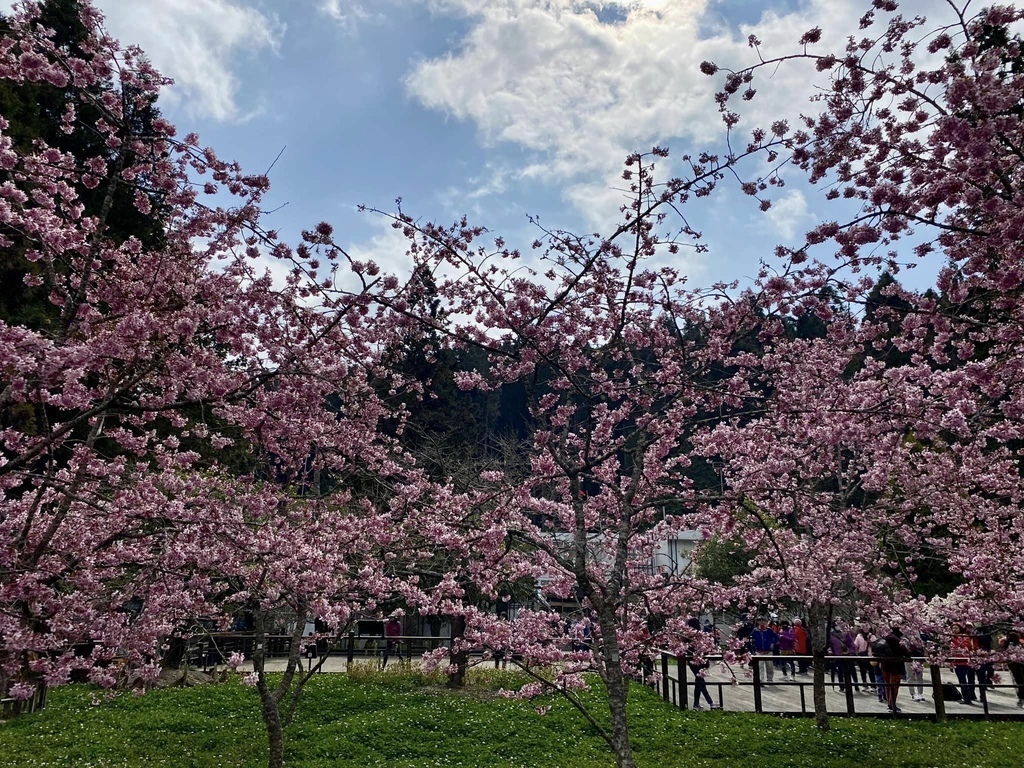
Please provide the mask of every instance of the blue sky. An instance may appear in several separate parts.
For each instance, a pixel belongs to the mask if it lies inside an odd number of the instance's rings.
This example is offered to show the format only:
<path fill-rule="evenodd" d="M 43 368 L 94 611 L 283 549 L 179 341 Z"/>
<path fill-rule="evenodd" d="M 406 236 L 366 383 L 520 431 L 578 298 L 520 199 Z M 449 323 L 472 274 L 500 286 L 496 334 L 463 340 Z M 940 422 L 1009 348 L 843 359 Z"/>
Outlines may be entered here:
<path fill-rule="evenodd" d="M 404 262 L 402 244 L 381 220 L 355 211 L 359 202 L 388 209 L 400 195 L 408 212 L 425 219 L 450 220 L 462 214 L 525 247 L 534 238 L 526 214 L 538 214 L 546 225 L 581 231 L 605 231 L 616 221 L 621 195 L 614 188 L 627 152 L 667 144 L 675 157 L 704 148 L 718 149 L 724 132 L 712 99 L 715 82 L 696 70 L 703 58 L 738 67 L 753 61 L 745 37 L 755 31 L 771 52 L 792 51 L 804 30 L 819 24 L 826 30 L 824 46 L 852 33 L 869 0 L 300 0 L 98 0 L 111 32 L 125 43 L 138 43 L 176 84 L 161 96 L 161 107 L 183 133 L 194 130 L 223 157 L 239 160 L 247 170 L 262 172 L 284 150 L 271 175 L 273 190 L 267 208 L 287 204 L 268 221 L 293 240 L 300 229 L 328 219 L 343 243 L 398 270 Z M 708 255 L 680 254 L 679 265 L 698 285 L 752 276 L 777 243 L 793 243 L 817 220 L 836 216 L 795 176 L 767 216 L 730 184 L 690 212 L 712 249 Z M 746 118 L 746 128 L 805 110 L 816 76 L 795 66 L 763 82 Z M 912 0 L 904 4 L 912 12 L 942 12 L 944 0 Z M 927 273 L 907 280 L 927 283 Z"/>

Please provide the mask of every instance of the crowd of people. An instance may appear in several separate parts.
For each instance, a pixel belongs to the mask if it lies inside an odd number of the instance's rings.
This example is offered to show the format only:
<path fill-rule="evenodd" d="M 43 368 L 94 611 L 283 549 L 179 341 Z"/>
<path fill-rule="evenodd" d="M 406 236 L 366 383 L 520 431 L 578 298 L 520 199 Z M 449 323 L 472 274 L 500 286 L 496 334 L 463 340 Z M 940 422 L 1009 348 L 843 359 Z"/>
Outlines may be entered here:
<path fill-rule="evenodd" d="M 1018 707 L 1024 709 L 1024 649 L 1020 632 L 1010 631 L 997 637 L 987 627 L 977 628 L 970 622 L 954 625 L 950 637 L 940 638 L 917 632 L 903 632 L 896 626 L 876 630 L 870 624 L 856 620 L 851 625 L 835 625 L 830 632 L 828 649 L 830 684 L 842 692 L 849 685 L 855 693 L 876 696 L 892 713 L 901 712 L 897 702 L 901 685 L 907 685 L 912 701 L 926 701 L 924 672 L 927 655 L 935 651 L 945 642 L 946 657 L 957 678 L 957 685 L 943 686 L 943 698 L 970 706 L 976 703 L 982 690 L 990 690 L 996 681 L 992 651 L 1004 651 L 1010 655 L 1005 665 L 1012 679 Z M 757 673 L 761 683 L 774 683 L 777 672 L 783 681 L 795 681 L 798 676 L 807 676 L 810 663 L 810 636 L 802 619 L 782 620 L 774 613 L 742 628 L 737 635 L 745 642 L 745 649 L 756 657 Z"/>

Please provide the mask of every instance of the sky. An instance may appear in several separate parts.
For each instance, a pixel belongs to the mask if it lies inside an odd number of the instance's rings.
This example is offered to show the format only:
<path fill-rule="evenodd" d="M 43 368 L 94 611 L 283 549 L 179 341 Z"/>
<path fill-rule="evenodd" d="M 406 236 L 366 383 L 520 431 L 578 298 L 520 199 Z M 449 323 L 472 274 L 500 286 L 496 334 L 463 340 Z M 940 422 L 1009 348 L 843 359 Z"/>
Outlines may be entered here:
<path fill-rule="evenodd" d="M 350 251 L 401 272 L 405 262 L 403 241 L 380 217 L 356 211 L 359 204 L 393 210 L 395 197 L 416 218 L 446 222 L 463 215 L 525 249 L 537 234 L 526 217 L 535 214 L 545 226 L 581 232 L 608 231 L 618 220 L 622 165 L 627 153 L 667 145 L 673 154 L 659 166 L 668 176 L 685 153 L 721 148 L 725 131 L 712 97 L 718 80 L 699 73 L 702 59 L 738 69 L 756 60 L 746 38 L 756 32 L 768 53 L 794 52 L 801 33 L 816 25 L 824 29 L 823 49 L 857 33 L 857 21 L 871 0 L 302 0 L 96 0 L 114 36 L 143 48 L 157 67 L 176 82 L 161 95 L 160 106 L 182 135 L 193 130 L 223 158 L 239 160 L 247 171 L 264 172 L 273 162 L 268 224 L 294 242 L 299 231 L 327 219 Z M 818 191 L 793 175 L 767 214 L 730 183 L 687 212 L 711 249 L 705 254 L 681 251 L 675 265 L 697 285 L 751 278 L 778 243 L 798 245 L 803 232 L 820 220 L 837 217 Z M 761 80 L 757 98 L 746 106 L 742 130 L 814 109 L 807 99 L 823 78 L 808 67 L 792 66 Z M 946 0 L 906 0 L 904 12 L 943 16 Z M 928 283 L 921 272 L 904 280 Z"/>

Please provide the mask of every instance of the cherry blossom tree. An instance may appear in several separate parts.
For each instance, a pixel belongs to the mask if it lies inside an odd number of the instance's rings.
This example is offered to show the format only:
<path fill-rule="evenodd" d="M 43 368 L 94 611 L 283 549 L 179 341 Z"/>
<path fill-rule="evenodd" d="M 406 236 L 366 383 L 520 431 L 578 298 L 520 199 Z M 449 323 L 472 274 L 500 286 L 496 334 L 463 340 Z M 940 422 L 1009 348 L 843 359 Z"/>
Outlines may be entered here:
<path fill-rule="evenodd" d="M 389 445 L 370 451 L 384 407 L 376 396 L 371 335 L 362 332 L 369 275 L 351 291 L 336 289 L 334 277 L 319 275 L 315 250 L 331 230 L 326 224 L 313 229 L 293 252 L 260 224 L 260 201 L 269 184 L 201 147 L 193 134 L 180 140 L 167 120 L 137 120 L 166 82 L 136 48 L 123 49 L 103 32 L 101 15 L 88 2 L 80 5 L 85 36 L 67 48 L 39 20 L 40 6 L 27 2 L 9 18 L 0 49 L 0 76 L 12 87 L 52 85 L 70 95 L 59 126 L 64 135 L 99 131 L 103 141 L 81 142 L 95 153 L 82 157 L 37 140 L 16 145 L 0 120 L 1 189 L 0 241 L 11 261 L 20 261 L 25 286 L 43 293 L 52 309 L 35 325 L 0 322 L 0 387 L 3 511 L 0 523 L 0 668 L 4 690 L 22 697 L 39 681 L 65 683 L 73 669 L 84 667 L 98 684 L 115 684 L 115 655 L 145 681 L 155 674 L 159 643 L 183 620 L 219 610 L 210 584 L 239 574 L 244 559 L 225 556 L 250 545 L 237 526 L 263 532 L 287 520 L 339 547 L 321 528 L 336 521 L 343 531 L 346 516 L 323 513 L 319 490 L 307 501 L 312 476 L 340 485 L 355 455 L 366 472 L 389 463 Z M 109 219 L 114 201 L 126 198 L 161 229 L 159 238 L 116 237 Z M 256 550 L 261 556 L 313 562 L 308 543 L 280 540 Z M 265 250 L 292 266 L 286 286 L 275 286 L 257 260 Z M 234 442 L 255 464 L 239 465 L 224 449 Z M 331 502 L 342 510 L 355 503 L 342 493 Z M 74 652 L 83 643 L 94 646 L 87 657 Z M 84 111 L 101 115 L 87 123 L 79 118 Z M 333 568 L 334 560 L 325 553 L 322 568 Z M 303 598 L 313 607 L 322 591 Z"/>
<path fill-rule="evenodd" d="M 694 440 L 701 449 L 721 466 L 725 492 L 721 503 L 711 508 L 703 527 L 722 537 L 741 539 L 751 557 L 751 570 L 733 580 L 743 609 L 768 606 L 807 613 L 814 661 L 814 705 L 819 727 L 829 728 L 825 699 L 825 675 L 830 631 L 839 617 L 857 615 L 892 620 L 899 606 L 913 598 L 913 556 L 921 550 L 924 534 L 918 527 L 908 524 L 907 487 L 898 483 L 913 413 L 912 389 L 879 375 L 881 364 L 875 360 L 853 371 L 859 348 L 856 321 L 849 316 L 832 320 L 826 337 L 812 340 L 777 338 L 759 354 L 748 355 L 738 376 L 759 386 L 766 393 L 757 408 L 715 426 Z"/>
<path fill-rule="evenodd" d="M 319 224 L 293 250 L 262 226 L 260 202 L 269 184 L 264 176 L 249 176 L 161 119 L 139 120 L 165 82 L 137 49 L 124 49 L 103 33 L 101 15 L 87 3 L 80 4 L 84 35 L 70 48 L 39 21 L 40 7 L 28 2 L 10 18 L 0 45 L 0 74 L 13 88 L 47 83 L 69 95 L 59 128 L 66 136 L 99 131 L 103 141 L 83 141 L 74 154 L 42 140 L 15 143 L 0 118 L 0 238 L 8 261 L 21 266 L 24 285 L 46 298 L 45 321 L 32 325 L 0 319 L 0 481 L 4 494 L 0 528 L 0 693 L 21 699 L 68 680 L 76 668 L 101 686 L 144 686 L 158 674 L 162 643 L 200 616 L 226 621 L 242 610 L 254 614 L 258 634 L 253 676 L 269 738 L 269 765 L 283 763 L 283 730 L 305 683 L 298 664 L 306 618 L 317 617 L 335 629 L 391 591 L 381 557 L 390 545 L 387 498 L 373 489 L 406 471 L 402 450 L 378 425 L 393 409 L 379 393 L 389 373 L 377 360 L 393 332 L 371 317 L 369 292 L 383 299 L 400 287 L 371 263 L 355 262 L 331 243 L 331 226 Z M 282 682 L 271 688 L 265 673 L 266 624 L 284 611 L 294 620 L 292 650 Z M 142 240 L 111 227 L 113 202 L 126 199 L 155 224 L 160 236 Z M 274 284 L 259 260 L 265 253 L 291 269 L 284 286 Z"/>
<path fill-rule="evenodd" d="M 488 350 L 487 368 L 457 374 L 461 388 L 489 390 L 517 382 L 527 386 L 531 405 L 530 471 L 527 477 L 508 478 L 499 470 L 482 473 L 480 489 L 430 504 L 433 511 L 448 510 L 448 517 L 432 515 L 436 546 L 457 547 L 479 590 L 496 602 L 508 597 L 501 586 L 526 577 L 537 579 L 539 606 L 519 612 L 513 621 L 464 603 L 458 577 L 430 594 L 406 593 L 407 600 L 431 612 L 465 615 L 464 648 L 490 648 L 520 660 L 535 680 L 520 696 L 555 690 L 569 697 L 608 741 L 620 766 L 634 765 L 626 716 L 627 687 L 661 647 L 706 651 L 711 638 L 699 639 L 686 622 L 691 615 L 728 603 L 727 589 L 713 588 L 657 552 L 687 528 L 706 491 L 693 488 L 689 439 L 703 418 L 742 403 L 743 392 L 730 392 L 731 380 L 720 375 L 723 360 L 755 321 L 746 303 L 721 303 L 724 293 L 690 291 L 675 269 L 650 263 L 656 256 L 672 253 L 696 233 L 684 223 L 681 238 L 659 232 L 669 226 L 661 215 L 692 182 L 655 183 L 653 159 L 665 153 L 630 157 L 625 175 L 631 183 L 622 226 L 607 237 L 576 237 L 560 231 L 545 231 L 535 244 L 543 275 L 523 266 L 499 238 L 492 249 L 475 243 L 485 234 L 462 221 L 449 228 L 417 224 L 401 211 L 393 219 L 409 238 L 418 269 L 430 269 L 443 308 L 430 316 L 415 313 L 406 302 L 388 308 L 458 345 L 473 345 Z M 595 671 L 609 694 L 611 726 L 607 731 L 572 694 Z M 477 515 L 477 537 L 468 539 L 460 529 L 472 507 Z M 554 604 L 573 605 L 577 613 L 570 625 Z M 539 663 L 553 670 L 550 677 L 532 668 Z"/>
<path fill-rule="evenodd" d="M 273 615 L 294 616 L 292 652 L 281 684 L 271 688 L 260 651 L 253 670 L 274 767 L 283 763 L 283 725 L 303 686 L 298 657 L 304 620 L 315 615 L 332 627 L 397 596 L 424 614 L 453 617 L 462 629 L 453 658 L 480 646 L 520 659 L 535 681 L 518 695 L 557 691 L 571 700 L 607 740 L 620 767 L 634 766 L 626 709 L 628 687 L 659 649 L 704 654 L 709 643 L 687 620 L 709 608 L 786 599 L 809 607 L 820 648 L 829 610 L 844 600 L 941 628 L 957 616 L 1018 623 L 1022 614 L 1020 481 L 1022 393 L 1019 175 L 1024 57 L 1012 27 L 1022 13 L 997 6 L 970 16 L 951 2 L 957 23 L 925 34 L 924 21 L 891 16 L 874 37 L 854 38 L 840 54 L 814 54 L 821 31 L 808 30 L 795 54 L 759 60 L 727 74 L 718 102 L 731 135 L 739 123 L 729 104 L 737 92 L 751 100 L 761 68 L 810 62 L 829 89 L 796 130 L 782 121 L 754 132 L 744 151 L 682 156 L 683 177 L 659 181 L 653 165 L 663 149 L 627 159 L 622 224 L 602 238 L 541 229 L 533 264 L 479 227 L 422 225 L 400 210 L 392 221 L 407 236 L 415 270 L 406 282 L 350 257 L 323 223 L 291 249 L 260 222 L 267 178 L 247 175 L 159 118 L 140 120 L 165 82 L 137 49 L 123 49 L 103 33 L 100 14 L 83 2 L 84 37 L 72 51 L 38 22 L 39 6 L 27 2 L 12 16 L 0 45 L 0 78 L 11 84 L 49 84 L 69 94 L 60 129 L 101 133 L 90 154 L 13 140 L 9 121 L 0 117 L 0 244 L 48 306 L 44 323 L 0 322 L 0 690 L 22 698 L 83 668 L 100 685 L 116 685 L 119 656 L 143 683 L 155 676 L 160 644 L 189 618 L 251 611 L 261 637 Z M 487 362 L 457 376 L 462 389 L 487 391 L 516 383 L 530 393 L 529 474 L 484 470 L 469 484 L 428 477 L 402 449 L 403 389 L 430 390 L 389 363 L 388 352 L 429 335 L 431 345 L 476 348 Z M 850 219 L 821 223 L 798 248 L 780 248 L 756 291 L 736 297 L 732 286 L 693 291 L 670 262 L 681 247 L 704 248 L 684 206 L 760 158 L 770 165 L 741 187 L 768 210 L 767 191 L 793 173 L 828 187 L 825 195 L 860 207 Z M 755 570 L 727 587 L 705 582 L 659 555 L 663 544 L 698 526 L 759 545 Z M 898 316 L 835 318 L 828 295 L 855 308 L 869 300 L 871 268 L 900 269 L 907 241 L 920 259 L 937 250 L 946 260 L 934 294 L 885 288 L 904 308 Z M 913 595 L 913 558 L 924 548 L 941 556 L 963 582 L 929 613 Z M 161 231 L 151 242 L 113 232 L 111 207 L 126 198 Z M 829 324 L 823 339 L 789 341 L 772 321 L 811 313 Z M 533 579 L 538 603 L 510 620 L 485 607 Z M 610 729 L 574 696 L 594 671 L 609 694 Z M 695 462 L 721 460 L 725 488 L 695 484 Z M 267 254 L 290 268 L 285 285 L 276 287 L 258 263 Z M 875 0 L 861 27 L 869 31 L 896 2 Z M 883 360 L 865 352 L 885 343 L 904 354 Z M 837 258 L 810 260 L 832 242 Z M 753 334 L 762 346 L 754 354 L 742 346 Z M 101 117 L 82 123 L 83 106 Z M 570 626 L 558 606 L 576 611 Z"/>
<path fill-rule="evenodd" d="M 903 17 L 895 0 L 874 0 L 860 22 L 861 36 L 851 35 L 842 51 L 818 51 L 823 31 L 812 28 L 800 38 L 797 52 L 766 57 L 756 36 L 749 40 L 758 60 L 747 68 L 723 69 L 706 62 L 706 74 L 726 73 L 719 105 L 731 135 L 740 117 L 730 108 L 736 95 L 752 100 L 761 69 L 809 64 L 823 82 L 821 94 L 797 127 L 781 121 L 752 133 L 753 146 L 770 134 L 785 144 L 763 179 L 802 175 L 847 215 L 816 225 L 797 248 L 780 248 L 778 275 L 764 277 L 793 307 L 805 312 L 818 306 L 812 294 L 829 283 L 854 307 L 867 303 L 873 267 L 895 271 L 933 254 L 944 261 L 934 291 L 919 293 L 890 284 L 884 294 L 904 308 L 883 322 L 866 316 L 856 333 L 867 351 L 892 345 L 899 357 L 876 369 L 877 382 L 888 387 L 901 415 L 893 429 L 904 441 L 877 467 L 863 466 L 865 478 L 881 472 L 890 478 L 888 505 L 902 510 L 907 528 L 962 581 L 949 596 L 940 595 L 931 614 L 940 637 L 952 622 L 968 617 L 986 624 L 1021 622 L 1020 542 L 1020 350 L 1021 336 L 1020 183 L 1024 86 L 1020 35 L 1014 32 L 1023 12 L 1006 5 L 969 10 L 969 3 L 949 1 L 941 8 L 950 23 L 930 27 L 925 19 Z M 817 418 L 842 422 L 847 417 L 823 402 Z M 808 260 L 825 252 L 830 242 L 836 246 L 835 259 Z M 921 616 L 915 601 L 907 606 L 908 615 Z M 758 196 L 767 186 L 756 184 L 747 191 Z"/>
<path fill-rule="evenodd" d="M 52 32 L 34 22 L 39 8 L 29 3 L 9 19 L 10 30 L 3 40 L 0 74 L 11 83 L 47 83 L 69 89 L 104 117 L 86 128 L 102 131 L 101 154 L 81 159 L 38 140 L 28 149 L 14 147 L 9 135 L 0 135 L 3 168 L 2 245 L 22 256 L 25 285 L 41 287 L 54 309 L 51 322 L 35 328 L 0 322 L 2 365 L 2 482 L 5 504 L 0 526 L 3 682 L 18 696 L 31 689 L 23 674 L 58 684 L 77 666 L 93 667 L 93 680 L 109 683 L 111 671 L 100 667 L 118 653 L 153 672 L 146 645 L 166 633 L 182 610 L 193 611 L 190 592 L 160 584 L 143 602 L 139 585 L 154 575 L 154 535 L 161 540 L 161 490 L 179 485 L 177 474 L 198 460 L 197 442 L 217 448 L 220 437 L 201 419 L 186 419 L 183 406 L 230 398 L 258 386 L 263 372 L 227 361 L 251 351 L 242 326 L 228 333 L 237 309 L 249 304 L 255 311 L 266 286 L 246 279 L 238 268 L 214 275 L 207 267 L 215 253 L 233 243 L 266 186 L 264 178 L 243 176 L 238 169 L 197 148 L 194 136 L 178 142 L 166 121 L 154 120 L 146 137 L 135 133 L 134 111 L 148 106 L 163 82 L 137 50 L 121 51 L 99 31 L 96 10 L 83 5 L 83 23 L 94 30 L 74 57 L 55 45 Z M 167 207 L 165 245 L 157 250 L 146 249 L 136 237 L 115 241 L 105 234 L 112 201 L 127 190 L 142 213 L 149 213 L 156 193 Z M 199 206 L 189 172 L 214 174 L 221 180 L 204 191 L 231 191 L 241 199 L 235 210 Z M 60 127 L 68 134 L 86 129 L 75 119 L 81 104 L 69 99 Z M 98 212 L 86 215 L 79 191 L 105 189 Z M 88 641 L 97 644 L 88 660 L 73 654 L 72 645 Z M 194 250 L 192 238 L 207 238 L 210 250 Z M 116 71 L 121 90 L 104 88 Z"/>

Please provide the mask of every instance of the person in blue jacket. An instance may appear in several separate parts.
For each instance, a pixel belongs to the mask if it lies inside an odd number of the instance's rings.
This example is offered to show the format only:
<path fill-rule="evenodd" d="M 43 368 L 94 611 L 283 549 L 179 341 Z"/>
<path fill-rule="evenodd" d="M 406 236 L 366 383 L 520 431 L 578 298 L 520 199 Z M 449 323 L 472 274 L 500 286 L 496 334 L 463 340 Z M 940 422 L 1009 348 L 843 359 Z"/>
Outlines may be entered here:
<path fill-rule="evenodd" d="M 767 625 L 767 619 L 759 618 L 757 628 L 749 635 L 754 655 L 771 655 L 779 639 L 777 633 Z M 773 682 L 774 674 L 774 661 L 770 659 L 763 659 L 759 661 L 763 682 Z"/>

